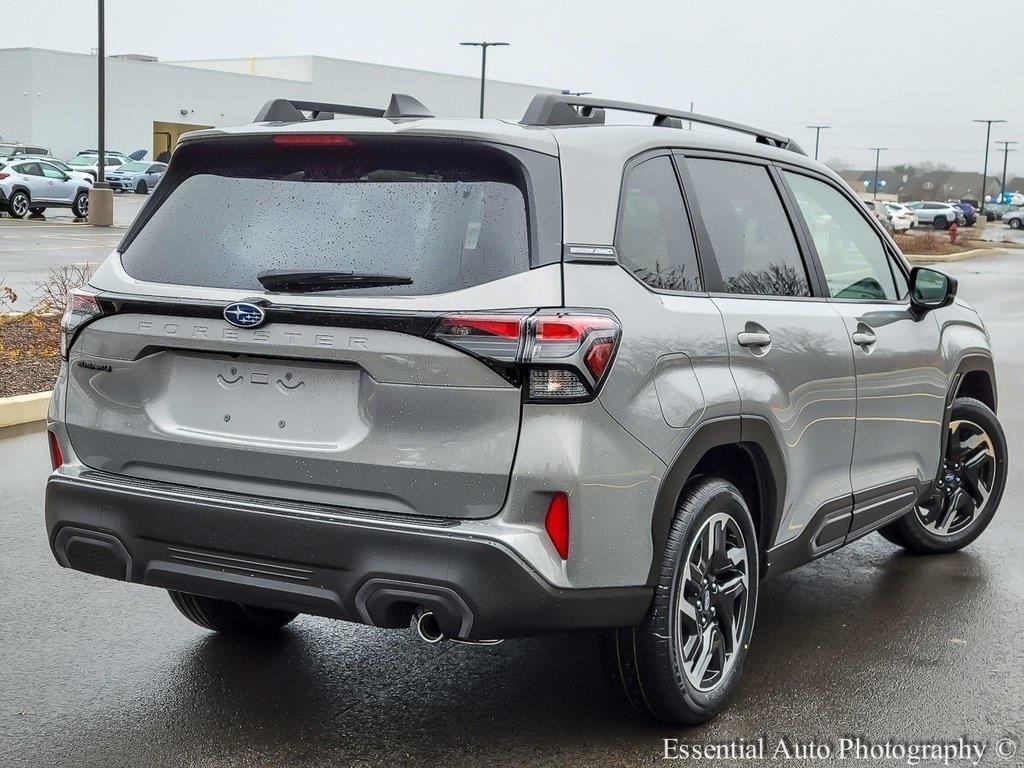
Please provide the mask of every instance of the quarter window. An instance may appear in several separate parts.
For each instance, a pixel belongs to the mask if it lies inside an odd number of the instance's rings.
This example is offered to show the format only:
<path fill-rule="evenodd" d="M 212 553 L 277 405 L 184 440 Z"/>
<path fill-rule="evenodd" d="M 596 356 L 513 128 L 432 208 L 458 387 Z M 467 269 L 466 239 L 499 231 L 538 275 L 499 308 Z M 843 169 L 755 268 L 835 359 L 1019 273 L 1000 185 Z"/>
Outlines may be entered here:
<path fill-rule="evenodd" d="M 692 159 L 687 161 L 702 219 L 711 241 L 723 281 L 722 289 L 725 293 L 785 296 L 810 296 L 809 283 L 793 230 L 766 167 L 737 162 L 706 159 Z"/>
<path fill-rule="evenodd" d="M 628 171 L 624 183 L 623 207 L 618 238 L 619 258 L 639 279 L 656 289 L 678 291 L 701 291 L 702 287 L 692 232 L 673 165 L 668 156 L 658 156 L 642 162 Z"/>
<path fill-rule="evenodd" d="M 844 299 L 881 300 L 894 300 L 900 297 L 892 273 L 888 254 L 879 236 L 851 201 L 830 185 L 803 175 L 786 172 L 785 177 L 794 194 L 813 239 L 831 296 Z"/>

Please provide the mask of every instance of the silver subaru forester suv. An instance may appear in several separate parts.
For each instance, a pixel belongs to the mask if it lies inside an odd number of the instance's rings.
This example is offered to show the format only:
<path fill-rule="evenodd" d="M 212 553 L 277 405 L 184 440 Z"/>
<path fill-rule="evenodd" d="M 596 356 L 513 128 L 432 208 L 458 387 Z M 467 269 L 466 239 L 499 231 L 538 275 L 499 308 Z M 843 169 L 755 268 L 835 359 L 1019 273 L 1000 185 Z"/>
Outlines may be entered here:
<path fill-rule="evenodd" d="M 737 685 L 753 630 L 760 582 L 876 531 L 911 552 L 949 553 L 979 537 L 996 511 L 1005 484 L 1007 447 L 996 416 L 996 386 L 988 334 L 952 279 L 928 268 L 913 268 L 840 178 L 784 137 L 697 114 L 585 97 L 537 95 L 521 122 L 437 119 L 411 97 L 395 95 L 386 110 L 274 100 L 246 128 L 205 130 L 182 137 L 165 177 L 117 248 L 70 303 L 63 321 L 64 363 L 47 424 L 54 469 L 46 488 L 49 544 L 61 566 L 166 589 L 183 615 L 205 628 L 238 635 L 273 633 L 301 613 L 416 631 L 426 641 L 485 642 L 550 631 L 598 630 L 613 680 L 636 707 L 665 722 L 697 723 L 720 711 Z M 606 125 L 606 109 L 652 115 L 652 125 Z M 712 127 L 713 133 L 681 130 L 685 122 Z"/>

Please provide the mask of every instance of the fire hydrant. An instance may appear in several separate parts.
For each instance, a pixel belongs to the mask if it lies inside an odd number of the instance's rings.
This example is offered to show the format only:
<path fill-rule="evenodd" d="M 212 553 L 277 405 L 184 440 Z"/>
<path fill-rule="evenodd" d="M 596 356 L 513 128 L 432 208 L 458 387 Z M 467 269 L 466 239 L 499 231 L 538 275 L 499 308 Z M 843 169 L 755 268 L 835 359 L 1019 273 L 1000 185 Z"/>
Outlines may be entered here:
<path fill-rule="evenodd" d="M 951 244 L 956 244 L 958 240 L 959 230 L 957 221 L 954 221 L 951 225 L 949 229 L 949 236 Z"/>

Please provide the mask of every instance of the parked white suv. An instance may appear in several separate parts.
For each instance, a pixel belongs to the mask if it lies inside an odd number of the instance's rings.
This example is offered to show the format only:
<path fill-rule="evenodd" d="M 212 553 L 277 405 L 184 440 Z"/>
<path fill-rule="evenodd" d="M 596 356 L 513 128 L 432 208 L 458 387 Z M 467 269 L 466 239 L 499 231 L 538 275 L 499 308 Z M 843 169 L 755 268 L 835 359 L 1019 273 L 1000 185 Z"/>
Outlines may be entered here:
<path fill-rule="evenodd" d="M 906 204 L 916 214 L 921 225 L 931 223 L 936 229 L 947 229 L 953 222 L 960 222 L 963 215 L 959 208 L 949 203 L 932 201 L 917 201 Z"/>
<path fill-rule="evenodd" d="M 45 161 L 33 159 L 19 159 L 0 164 L 0 209 L 19 219 L 30 213 L 40 215 L 49 207 L 69 207 L 75 216 L 81 218 L 87 217 L 89 182 L 73 178 L 56 166 Z"/>

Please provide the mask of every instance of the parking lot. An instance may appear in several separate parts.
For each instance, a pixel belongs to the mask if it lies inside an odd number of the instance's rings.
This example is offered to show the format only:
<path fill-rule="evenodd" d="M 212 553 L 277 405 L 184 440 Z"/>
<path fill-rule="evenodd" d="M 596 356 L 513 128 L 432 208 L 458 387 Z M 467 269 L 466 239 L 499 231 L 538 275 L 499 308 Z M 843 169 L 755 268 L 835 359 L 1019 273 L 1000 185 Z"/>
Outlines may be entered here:
<path fill-rule="evenodd" d="M 383 630 L 302 617 L 272 643 L 248 644 L 205 633 L 184 620 L 161 591 L 99 579 L 58 568 L 48 549 L 41 517 L 48 462 L 45 435 L 37 425 L 0 431 L 0 463 L 7 481 L 0 503 L 0 606 L 0 766 L 137 766 L 648 765 L 660 763 L 666 736 L 692 745 L 764 738 L 835 743 L 840 737 L 870 734 L 872 742 L 987 741 L 989 748 L 980 765 L 1021 765 L 994 754 L 998 739 L 1024 740 L 1024 522 L 1018 502 L 1024 492 L 1023 477 L 1012 470 L 1001 511 L 986 535 L 963 553 L 939 557 L 907 557 L 877 535 L 765 584 L 744 679 L 731 709 L 708 725 L 690 731 L 653 726 L 625 709 L 606 689 L 593 636 L 564 636 L 510 641 L 493 648 L 423 645 L 409 632 Z M 1015 463 L 1024 432 L 1024 408 L 1014 396 L 1024 384 L 1024 364 L 1017 353 L 1024 324 L 1022 251 L 1009 251 L 944 266 L 960 280 L 960 293 L 979 307 L 992 334 L 1001 394 L 1001 415 Z M 116 231 L 84 236 L 76 224 L 0 222 L 0 258 L 27 277 L 36 263 L 97 258 L 117 240 Z M 39 251 L 9 245 L 20 237 L 39 245 Z M 757 764 L 720 760 L 720 766 Z M 863 765 L 905 765 L 873 760 Z"/>
<path fill-rule="evenodd" d="M 0 285 L 10 286 L 19 297 L 12 307 L 16 310 L 26 310 L 32 307 L 36 283 L 45 279 L 50 267 L 73 264 L 98 265 L 117 244 L 147 198 L 141 195 L 119 194 L 115 196 L 115 226 L 107 228 L 94 227 L 84 222 L 76 221 L 68 209 L 49 208 L 44 217 L 31 217 L 19 220 L 4 216 L 0 217 Z"/>

